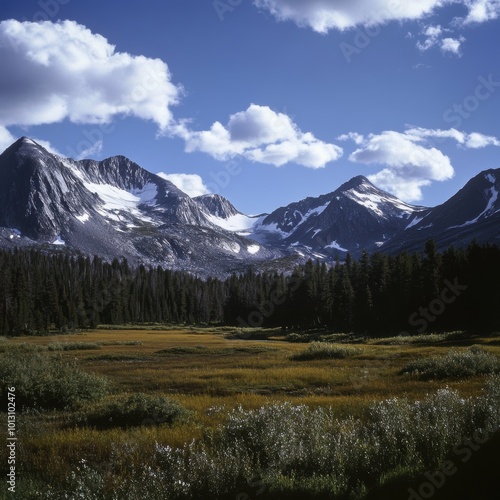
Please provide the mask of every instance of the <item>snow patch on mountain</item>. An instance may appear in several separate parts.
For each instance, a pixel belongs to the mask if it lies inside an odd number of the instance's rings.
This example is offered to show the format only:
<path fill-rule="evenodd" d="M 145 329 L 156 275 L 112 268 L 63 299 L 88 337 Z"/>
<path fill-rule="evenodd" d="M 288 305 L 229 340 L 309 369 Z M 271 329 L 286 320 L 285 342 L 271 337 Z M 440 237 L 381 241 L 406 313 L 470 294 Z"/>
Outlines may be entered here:
<path fill-rule="evenodd" d="M 498 199 L 499 192 L 492 186 L 489 190 L 485 190 L 490 192 L 490 196 L 486 207 L 477 217 L 464 223 L 463 224 L 449 227 L 448 229 L 451 229 L 465 227 L 471 225 L 475 223 L 484 215 L 491 211 L 493 207 Z M 494 183 L 496 180 L 491 181 Z"/>
<path fill-rule="evenodd" d="M 215 225 L 223 229 L 234 232 L 246 231 L 250 229 L 255 225 L 256 219 L 252 217 L 247 216 L 243 214 L 238 214 L 225 218 L 218 217 L 210 214 L 206 216 L 210 222 Z"/>
<path fill-rule="evenodd" d="M 82 223 L 84 223 L 89 220 L 90 217 L 88 213 L 86 211 L 83 215 L 79 215 L 74 217 Z"/>
<path fill-rule="evenodd" d="M 53 245 L 57 245 L 62 246 L 66 245 L 65 241 L 62 240 L 59 234 L 55 239 L 55 240 L 50 243 Z"/>
<path fill-rule="evenodd" d="M 410 214 L 414 212 L 415 208 L 393 197 L 389 198 L 372 192 L 363 192 L 356 189 L 352 189 L 345 192 L 346 196 L 361 205 L 372 211 L 381 217 L 385 217 L 384 205 L 391 204 L 397 209 L 401 210 L 403 213 L 399 216 L 403 217 L 405 214 Z M 363 186 L 366 190 L 370 189 Z"/>
<path fill-rule="evenodd" d="M 334 241 L 333 241 L 329 244 L 325 246 L 325 248 L 329 248 L 345 252 L 348 252 L 348 250 L 340 246 L 336 240 Z"/>
<path fill-rule="evenodd" d="M 247 252 L 253 255 L 254 254 L 258 253 L 260 250 L 260 246 L 256 244 L 252 245 L 249 245 L 247 248 Z"/>
<path fill-rule="evenodd" d="M 121 220 L 116 212 L 127 212 L 131 215 L 146 222 L 153 222 L 152 219 L 144 215 L 137 207 L 143 203 L 152 203 L 156 196 L 156 186 L 152 185 L 147 185 L 141 190 L 135 190 L 136 194 L 124 190 L 115 186 L 107 184 L 101 184 L 89 182 L 84 182 L 85 187 L 91 192 L 96 193 L 103 202 L 102 210 L 97 210 L 100 214 L 115 221 Z"/>
<path fill-rule="evenodd" d="M 405 230 L 406 230 L 414 226 L 424 219 L 424 217 L 420 217 L 416 216 L 405 228 Z"/>

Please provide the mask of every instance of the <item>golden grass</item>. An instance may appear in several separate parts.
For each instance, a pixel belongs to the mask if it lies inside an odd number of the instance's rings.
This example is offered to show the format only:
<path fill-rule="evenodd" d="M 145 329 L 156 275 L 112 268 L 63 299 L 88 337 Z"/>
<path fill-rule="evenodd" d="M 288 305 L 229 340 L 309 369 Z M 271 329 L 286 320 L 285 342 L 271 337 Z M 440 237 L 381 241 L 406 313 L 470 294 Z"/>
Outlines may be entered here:
<path fill-rule="evenodd" d="M 419 399 L 445 385 L 458 390 L 465 396 L 478 394 L 484 383 L 484 377 L 474 377 L 465 381 L 419 381 L 415 377 L 399 375 L 400 371 L 411 359 L 445 353 L 452 347 L 451 343 L 388 345 L 372 342 L 361 345 L 362 352 L 348 358 L 331 360 L 291 361 L 289 356 L 304 349 L 304 344 L 287 343 L 282 340 L 225 340 L 228 330 L 192 331 L 188 329 L 166 330 L 98 330 L 54 337 L 26 337 L 3 341 L 1 346 L 24 343 L 46 345 L 55 342 L 104 342 L 97 350 L 65 351 L 61 355 L 77 358 L 82 369 L 110 378 L 115 393 L 150 392 L 171 397 L 193 412 L 190 420 L 170 428 L 165 426 L 99 431 L 91 429 L 67 427 L 72 415 L 58 413 L 24 416 L 19 414 L 18 421 L 23 434 L 19 452 L 21 461 L 40 477 L 46 477 L 47 463 L 51 464 L 51 479 L 62 478 L 83 458 L 99 463 L 121 463 L 113 454 L 114 443 L 131 443 L 131 455 L 151 453 L 155 442 L 177 447 L 199 437 L 226 420 L 229 411 L 239 405 L 248 408 L 257 408 L 266 404 L 285 401 L 312 406 L 332 406 L 342 416 L 357 414 L 371 402 L 397 396 Z M 500 357 L 500 337 L 474 338 L 472 343 L 482 345 Z M 169 350 L 166 354 L 158 351 L 180 347 L 196 349 L 178 354 Z M 137 341 L 140 345 L 112 344 L 120 341 Z M 262 349 L 255 353 L 255 347 Z"/>

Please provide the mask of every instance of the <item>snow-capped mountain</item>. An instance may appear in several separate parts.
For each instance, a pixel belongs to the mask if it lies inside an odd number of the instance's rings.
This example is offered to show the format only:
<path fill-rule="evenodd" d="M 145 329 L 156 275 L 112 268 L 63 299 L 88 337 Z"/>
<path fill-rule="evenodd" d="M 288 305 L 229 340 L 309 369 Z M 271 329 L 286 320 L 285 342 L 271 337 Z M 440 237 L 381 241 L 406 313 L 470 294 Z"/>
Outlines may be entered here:
<path fill-rule="evenodd" d="M 481 243 L 500 244 L 500 169 L 491 169 L 482 172 L 473 178 L 456 194 L 443 204 L 420 214 L 407 227 L 384 246 L 384 251 L 393 253 L 403 250 L 413 251 L 421 249 L 427 240 L 434 239 L 439 249 L 446 249 L 452 244 L 458 247 L 466 245 L 474 239 Z"/>
<path fill-rule="evenodd" d="M 410 205 L 401 201 L 392 195 L 375 187 L 368 179 L 362 176 L 357 176 L 341 186 L 332 193 L 315 198 L 309 198 L 278 209 L 257 223 L 254 229 L 254 237 L 261 241 L 278 243 L 290 248 L 302 248 L 329 255 L 344 255 L 348 252 L 354 255 L 359 254 L 363 249 L 374 250 L 379 248 L 418 217 L 428 212 L 427 208 Z"/>
<path fill-rule="evenodd" d="M 472 239 L 500 244 L 500 169 L 483 171 L 447 202 L 435 208 L 413 206 L 376 187 L 363 176 L 355 177 L 332 192 L 315 198 L 308 198 L 259 216 L 249 216 L 240 212 L 223 196 L 212 194 L 191 198 L 172 183 L 146 170 L 121 155 L 101 161 L 85 160 L 77 161 L 52 154 L 30 139 L 22 137 L 0 155 L 0 247 L 35 246 L 47 249 L 61 249 L 110 259 L 124 257 L 134 264 L 142 263 L 186 270 L 204 276 L 224 276 L 233 271 L 243 271 L 251 264 L 256 270 L 272 268 L 286 270 L 310 257 L 330 262 L 349 253 L 357 257 L 363 249 L 391 253 L 422 250 L 427 240 L 433 238 L 441 249 L 468 244 Z"/>
<path fill-rule="evenodd" d="M 259 217 L 248 216 L 238 211 L 227 199 L 220 195 L 216 194 L 207 194 L 193 198 L 210 222 L 216 226 L 227 230 L 236 232 L 242 235 L 249 235 L 251 229 L 255 224 Z"/>
<path fill-rule="evenodd" d="M 283 250 L 263 246 L 234 232 L 223 229 L 217 220 L 231 221 L 240 214 L 232 207 L 232 215 L 219 212 L 219 217 L 212 214 L 209 206 L 192 199 L 168 181 L 147 171 L 125 157 L 117 156 L 99 162 L 90 160 L 76 161 L 59 157 L 50 153 L 31 139 L 23 138 L 17 141 L 0 156 L 0 245 L 5 246 L 38 244 L 63 247 L 106 258 L 125 257 L 132 261 L 184 269 L 204 275 L 224 274 L 249 263 L 284 257 Z"/>

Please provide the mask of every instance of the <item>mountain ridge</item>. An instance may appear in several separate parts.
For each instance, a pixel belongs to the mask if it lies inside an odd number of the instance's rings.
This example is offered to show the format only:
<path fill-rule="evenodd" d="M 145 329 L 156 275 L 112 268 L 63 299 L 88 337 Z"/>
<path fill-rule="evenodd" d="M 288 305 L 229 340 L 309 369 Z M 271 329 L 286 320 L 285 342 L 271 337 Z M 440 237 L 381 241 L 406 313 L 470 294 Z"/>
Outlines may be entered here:
<path fill-rule="evenodd" d="M 435 239 L 439 247 L 445 248 L 451 244 L 465 245 L 473 239 L 483 242 L 500 243 L 500 169 L 489 169 L 477 175 L 445 203 L 431 208 L 408 204 L 373 185 L 364 175 L 355 176 L 330 193 L 297 201 L 266 214 L 251 217 L 242 213 L 228 200 L 219 194 L 208 194 L 191 198 L 169 181 L 146 170 L 131 160 L 121 155 L 101 160 L 75 160 L 54 155 L 33 140 L 23 136 L 0 155 L 0 246 L 6 247 L 42 245 L 57 246 L 107 258 L 124 257 L 133 262 L 185 270 L 205 276 L 217 276 L 243 270 L 249 266 L 289 268 L 309 258 L 330 262 L 349 253 L 358 257 L 362 250 L 392 253 L 421 250 L 428 239 Z"/>

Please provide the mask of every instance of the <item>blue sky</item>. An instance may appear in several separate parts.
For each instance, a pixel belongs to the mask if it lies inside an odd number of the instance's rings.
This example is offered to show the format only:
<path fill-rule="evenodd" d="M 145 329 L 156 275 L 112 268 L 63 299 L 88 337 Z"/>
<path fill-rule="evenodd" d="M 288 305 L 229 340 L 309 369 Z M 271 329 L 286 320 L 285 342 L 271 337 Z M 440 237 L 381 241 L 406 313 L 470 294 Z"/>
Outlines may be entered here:
<path fill-rule="evenodd" d="M 122 153 L 152 172 L 162 172 L 191 194 L 217 192 L 227 197 L 244 213 L 262 213 L 303 198 L 328 193 L 355 175 L 366 175 L 376 184 L 412 203 L 432 206 L 443 202 L 480 170 L 500 167 L 500 70 L 498 55 L 500 44 L 500 0 L 145 0 L 141 1 L 21 0 L 1 4 L 0 18 L 0 150 L 22 135 L 33 137 L 64 156 L 102 158 Z"/>

